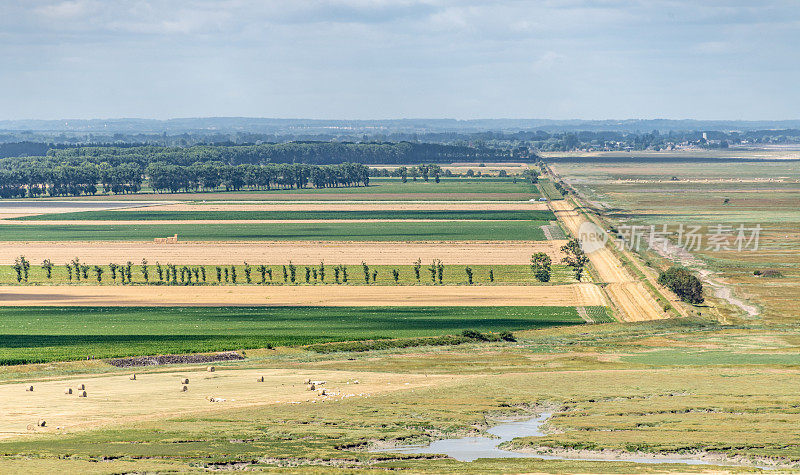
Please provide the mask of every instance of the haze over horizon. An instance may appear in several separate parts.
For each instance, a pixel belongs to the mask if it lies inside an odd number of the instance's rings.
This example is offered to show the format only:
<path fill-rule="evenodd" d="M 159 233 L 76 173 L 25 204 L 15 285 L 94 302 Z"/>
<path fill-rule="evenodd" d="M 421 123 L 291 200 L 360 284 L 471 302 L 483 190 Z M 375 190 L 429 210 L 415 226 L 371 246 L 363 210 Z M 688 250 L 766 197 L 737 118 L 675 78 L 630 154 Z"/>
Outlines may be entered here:
<path fill-rule="evenodd" d="M 800 51 L 800 8 L 791 0 L 769 0 L 756 5 L 743 1 L 690 2 L 685 0 L 644 2 L 629 0 L 498 1 L 492 2 L 437 0 L 322 0 L 305 2 L 189 0 L 185 1 L 11 0 L 0 6 L 0 54 L 4 67 L 0 79 L 0 120 L 49 119 L 220 117 L 254 117 L 343 119 L 441 118 L 472 119 L 540 117 L 554 119 L 648 118 L 718 120 L 797 120 L 800 107 Z"/>

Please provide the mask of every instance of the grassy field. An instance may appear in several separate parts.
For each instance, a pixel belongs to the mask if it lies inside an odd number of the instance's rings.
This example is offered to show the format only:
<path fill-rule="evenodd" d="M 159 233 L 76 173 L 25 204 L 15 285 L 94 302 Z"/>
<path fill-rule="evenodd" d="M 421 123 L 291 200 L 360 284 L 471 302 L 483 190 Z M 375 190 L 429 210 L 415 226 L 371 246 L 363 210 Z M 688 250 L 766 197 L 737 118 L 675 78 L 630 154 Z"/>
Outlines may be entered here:
<path fill-rule="evenodd" d="M 474 211 L 444 210 L 372 210 L 350 211 L 206 211 L 202 210 L 192 211 L 152 211 L 144 209 L 132 211 L 94 211 L 46 214 L 16 218 L 20 220 L 65 220 L 136 221 L 165 220 L 335 220 L 374 219 L 378 220 L 419 219 L 476 220 L 525 220 L 544 221 L 556 219 L 552 212 L 535 210 L 527 211 L 483 210 Z"/>
<path fill-rule="evenodd" d="M 86 225 L 0 225 L 0 241 L 134 241 L 141 240 L 150 241 L 158 237 L 170 236 L 177 233 L 182 240 L 199 241 L 275 240 L 312 241 L 454 241 L 467 240 L 496 241 L 519 240 L 544 240 L 544 235 L 540 225 L 548 225 L 548 221 L 457 221 L 453 222 L 403 222 L 337 223 L 333 222 L 264 224 L 258 223 L 216 224 L 205 224 L 201 226 L 191 224 L 113 225 L 98 226 Z"/>
<path fill-rule="evenodd" d="M 545 197 L 549 200 L 560 200 L 564 199 L 563 195 L 558 191 L 550 180 L 542 177 L 539 181 L 539 185 Z"/>
<path fill-rule="evenodd" d="M 536 280 L 529 265 L 470 265 L 473 272 L 473 283 L 486 285 L 491 284 L 526 284 L 547 285 Z M 377 277 L 373 282 L 379 285 L 390 285 L 395 283 L 392 271 L 397 270 L 399 274 L 397 284 L 402 285 L 432 285 L 430 262 L 423 262 L 420 271 L 420 279 L 417 280 L 413 265 L 371 265 L 367 263 L 370 274 L 377 271 Z M 46 276 L 45 270 L 36 264 L 30 267 L 28 281 L 23 281 L 20 285 L 98 284 L 93 266 L 87 273 L 88 279 L 77 280 L 74 273 L 71 281 L 63 263 L 53 267 L 50 280 Z M 236 284 L 247 284 L 245 265 L 227 266 L 220 266 L 229 270 L 229 279 L 216 282 L 216 266 L 188 265 L 189 269 L 205 269 L 208 285 L 215 284 L 233 285 L 231 268 L 235 268 L 237 279 Z M 464 285 L 468 283 L 466 266 L 444 265 L 442 284 L 447 285 Z M 550 284 L 567 283 L 576 282 L 571 267 L 555 263 L 552 267 Z M 309 284 L 323 284 L 319 265 L 296 265 L 296 284 L 305 284 L 305 267 L 310 269 Z M 283 280 L 283 264 L 279 265 L 265 265 L 267 272 L 265 283 L 275 285 L 292 284 Z M 364 285 L 364 268 L 359 265 L 347 265 L 348 280 L 346 284 Z M 10 266 L 0 266 L 0 284 L 18 284 L 16 271 Z M 117 280 L 113 281 L 108 264 L 98 263 L 104 269 L 100 284 L 107 285 L 121 284 L 121 277 L 117 274 Z M 132 283 L 137 284 L 145 284 L 140 263 L 135 263 L 132 267 Z M 335 284 L 335 263 L 325 263 L 325 284 Z M 155 262 L 148 262 L 148 283 L 161 283 L 158 277 Z M 253 284 L 261 284 L 261 275 L 256 263 L 251 263 L 251 280 Z M 340 270 L 340 283 L 344 285 L 343 274 Z M 489 280 L 491 270 L 494 281 Z M 161 266 L 166 271 L 166 261 Z M 268 273 L 271 269 L 272 275 L 271 280 Z M 193 276 L 191 282 L 196 283 Z M 178 268 L 184 267 L 176 264 Z"/>
<path fill-rule="evenodd" d="M 800 312 L 794 296 L 800 295 L 800 214 L 797 205 L 800 201 L 800 161 L 770 162 L 707 162 L 687 163 L 659 162 L 657 168 L 653 163 L 609 162 L 596 161 L 592 163 L 560 163 L 553 166 L 556 172 L 566 176 L 581 193 L 604 210 L 603 214 L 612 221 L 622 225 L 666 225 L 673 231 L 681 224 L 685 227 L 699 225 L 704 238 L 713 233 L 716 226 L 761 226 L 757 250 L 716 249 L 706 241 L 692 252 L 696 259 L 686 264 L 700 272 L 713 272 L 720 277 L 723 284 L 730 286 L 736 297 L 748 299 L 757 308 L 758 316 L 766 322 L 797 325 L 800 320 Z M 753 318 L 730 303 L 717 299 L 720 311 L 728 318 Z M 778 270 L 783 277 L 766 278 L 755 276 L 754 271 Z M 646 252 L 645 259 L 666 265 L 654 252 Z M 707 292 L 707 299 L 715 299 L 713 292 Z"/>
<path fill-rule="evenodd" d="M 800 459 L 796 384 L 797 368 L 764 358 L 747 359 L 749 355 L 797 353 L 800 337 L 795 331 L 723 326 L 707 320 L 694 319 L 630 324 L 587 326 L 552 327 L 517 333 L 518 341 L 446 347 L 313 356 L 306 352 L 248 352 L 249 360 L 218 365 L 218 374 L 244 373 L 248 368 L 285 367 L 297 372 L 338 370 L 354 374 L 376 371 L 398 375 L 395 384 L 403 386 L 403 375 L 452 376 L 444 385 L 366 397 L 332 398 L 324 403 L 266 404 L 245 408 L 203 405 L 200 413 L 138 421 L 119 426 L 53 435 L 42 434 L 0 443 L 2 465 L 9 470 L 41 471 L 55 468 L 102 473 L 146 471 L 196 471 L 236 467 L 271 472 L 290 470 L 301 473 L 352 473 L 355 469 L 404 470 L 414 473 L 642 473 L 727 471 L 735 473 L 761 471 L 751 466 L 686 465 L 665 463 L 647 464 L 623 459 L 673 453 L 685 459 L 706 454 L 723 465 L 752 459 L 758 464 L 780 463 L 785 470 Z M 482 459 L 468 463 L 440 457 L 366 452 L 365 448 L 428 442 L 433 439 L 482 435 L 484 429 L 507 417 L 528 417 L 539 410 L 553 413 L 546 436 L 517 439 L 510 445 L 518 449 L 546 448 L 553 454 L 593 456 L 618 456 L 617 461 L 544 460 L 532 458 Z M 691 358 L 660 357 L 667 352 L 738 354 L 740 358 L 707 368 L 707 361 Z M 60 367 L 40 365 L 23 374 L 20 367 L 0 368 L 1 377 L 28 378 L 51 373 Z M 119 370 L 96 367 L 91 375 L 122 374 Z M 73 362 L 61 366 L 75 370 Z"/>
<path fill-rule="evenodd" d="M 99 358 L 141 355 L 203 352 L 249 348 L 263 348 L 273 345 L 299 345 L 335 341 L 429 336 L 460 333 L 466 329 L 499 332 L 584 323 L 574 307 L 373 307 L 172 308 L 144 307 L 120 308 L 86 307 L 55 308 L 39 307 L 10 307 L 0 309 L 0 364 L 12 364 L 83 359 L 88 356 Z"/>

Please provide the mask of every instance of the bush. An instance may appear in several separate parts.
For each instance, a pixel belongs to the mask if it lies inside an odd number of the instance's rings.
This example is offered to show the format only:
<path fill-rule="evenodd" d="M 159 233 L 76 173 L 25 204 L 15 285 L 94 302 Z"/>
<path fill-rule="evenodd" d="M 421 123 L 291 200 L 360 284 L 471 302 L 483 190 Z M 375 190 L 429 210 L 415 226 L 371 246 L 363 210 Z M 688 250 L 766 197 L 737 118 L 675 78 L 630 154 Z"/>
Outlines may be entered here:
<path fill-rule="evenodd" d="M 671 266 L 668 270 L 661 272 L 658 279 L 658 283 L 665 286 L 674 292 L 683 301 L 693 304 L 698 304 L 704 301 L 702 293 L 702 282 L 687 269 L 679 266 Z"/>

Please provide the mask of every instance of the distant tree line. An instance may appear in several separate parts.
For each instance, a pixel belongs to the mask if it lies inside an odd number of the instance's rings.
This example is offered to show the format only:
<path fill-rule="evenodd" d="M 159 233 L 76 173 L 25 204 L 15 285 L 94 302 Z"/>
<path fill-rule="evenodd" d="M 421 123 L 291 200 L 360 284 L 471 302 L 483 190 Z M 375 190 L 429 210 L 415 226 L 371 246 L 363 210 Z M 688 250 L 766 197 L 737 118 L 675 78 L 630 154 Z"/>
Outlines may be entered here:
<path fill-rule="evenodd" d="M 76 165 L 57 164 L 52 161 L 39 162 L 34 158 L 25 161 L 17 160 L 14 168 L 0 168 L 0 198 L 18 198 L 44 196 L 75 196 L 98 193 L 98 184 L 105 193 L 125 194 L 139 192 L 145 179 L 156 192 L 202 191 L 212 191 L 224 188 L 227 192 L 245 189 L 304 188 L 311 185 L 317 188 L 336 187 L 367 186 L 369 182 L 369 169 L 366 165 L 350 163 L 323 166 L 294 164 L 264 165 L 227 165 L 220 162 L 199 162 L 184 166 L 161 162 L 151 163 L 145 168 L 134 161 L 112 165 L 106 162 L 98 164 L 86 161 Z"/>
<path fill-rule="evenodd" d="M 480 149 L 464 145 L 446 145 L 430 143 L 391 142 L 358 143 L 336 142 L 291 142 L 236 146 L 200 145 L 188 147 L 136 146 L 121 147 L 111 146 L 88 146 L 50 149 L 46 154 L 62 163 L 87 161 L 95 163 L 106 162 L 113 165 L 134 162 L 144 167 L 151 163 L 160 162 L 176 165 L 190 165 L 196 162 L 218 161 L 229 165 L 252 164 L 302 163 L 319 165 L 349 162 L 367 164 L 411 164 L 435 162 L 442 163 L 466 160 L 497 160 L 509 158 L 506 151 L 491 149 Z"/>

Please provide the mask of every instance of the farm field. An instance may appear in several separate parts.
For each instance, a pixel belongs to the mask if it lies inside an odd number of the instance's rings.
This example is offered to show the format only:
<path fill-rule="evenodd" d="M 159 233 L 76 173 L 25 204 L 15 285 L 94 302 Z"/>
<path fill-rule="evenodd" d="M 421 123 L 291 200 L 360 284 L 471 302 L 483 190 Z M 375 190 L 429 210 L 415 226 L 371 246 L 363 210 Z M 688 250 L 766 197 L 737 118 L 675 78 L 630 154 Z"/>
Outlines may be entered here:
<path fill-rule="evenodd" d="M 477 305 L 486 306 L 509 305 L 551 306 L 570 305 L 604 305 L 605 301 L 598 287 L 588 283 L 558 285 L 540 285 L 434 286 L 325 285 L 231 286 L 133 286 L 93 285 L 59 286 L 0 286 L 3 296 L 0 305 L 13 306 L 21 305 L 74 306 L 86 305 L 109 306 L 146 305 L 169 306 L 211 306 L 234 305 L 293 306 L 319 305 L 324 306 L 371 306 L 394 305 L 405 306 L 428 305 Z"/>
<path fill-rule="evenodd" d="M 552 264 L 550 281 L 545 284 L 534 278 L 530 265 L 511 265 L 505 264 L 491 265 L 481 264 L 468 266 L 448 264 L 443 264 L 443 285 L 468 285 L 467 266 L 473 271 L 473 284 L 520 284 L 543 285 L 576 282 L 571 268 L 562 264 Z M 39 266 L 32 266 L 27 279 L 19 282 L 13 266 L 0 265 L 0 285 L 122 285 L 121 269 L 113 277 L 109 265 L 100 263 L 103 270 L 99 283 L 93 264 L 87 272 L 87 278 L 79 280 L 74 272 L 68 272 L 65 265 L 53 266 L 49 280 L 46 271 Z M 329 261 L 322 268 L 318 262 L 309 265 L 295 264 L 295 284 L 327 285 L 340 284 L 360 285 L 365 283 L 364 270 L 361 264 L 346 266 L 348 281 L 344 281 L 343 271 L 335 268 L 343 265 Z M 433 285 L 430 269 L 431 261 L 421 262 L 418 281 L 413 264 L 375 265 L 367 263 L 371 283 L 383 285 Z M 247 285 L 247 268 L 244 264 L 215 266 L 187 264 L 192 271 L 198 270 L 199 280 L 192 276 L 191 284 L 224 285 Z M 292 285 L 288 263 L 279 265 L 265 265 L 263 282 L 259 266 L 250 263 L 251 284 Z M 155 261 L 148 264 L 148 281 L 144 279 L 141 264 L 133 265 L 131 283 L 141 285 L 167 285 L 166 270 L 167 262 L 161 263 L 163 276 L 159 278 Z M 305 281 L 305 267 L 309 268 L 309 282 Z M 216 277 L 216 267 L 221 267 L 220 280 Z M 398 280 L 394 279 L 393 270 L 398 270 Z M 283 275 L 283 268 L 287 266 L 287 279 Z M 177 269 L 184 268 L 183 264 L 176 264 Z M 227 268 L 229 276 L 226 280 L 224 272 Z M 233 282 L 234 269 L 237 281 Z M 201 275 L 207 276 L 204 283 Z M 325 273 L 324 282 L 322 274 L 323 269 Z"/>
<path fill-rule="evenodd" d="M 37 307 L 0 307 L 0 364 L 11 364 L 85 359 L 89 356 L 101 358 L 158 354 L 175 354 L 258 348 L 283 345 L 305 345 L 313 343 L 367 339 L 404 338 L 459 334 L 464 330 L 499 332 L 585 323 L 574 306 L 469 306 L 464 302 L 459 306 L 384 306 L 204 307 L 131 307 L 75 306 L 56 309 Z"/>
<path fill-rule="evenodd" d="M 295 220 L 359 220 L 525 220 L 548 221 L 556 218 L 550 211 L 474 210 L 360 210 L 353 211 L 345 210 L 295 211 L 239 211 L 227 210 L 211 211 L 203 209 L 188 211 L 170 211 L 137 209 L 125 211 L 90 211 L 71 213 L 44 214 L 17 218 L 22 221 L 54 221 L 58 220 L 75 221 L 87 220 L 94 221 L 180 221 L 203 220 L 207 221 L 268 220 L 290 221 Z"/>
<path fill-rule="evenodd" d="M 262 263 L 286 263 L 290 260 L 299 265 L 317 265 L 322 261 L 331 264 L 359 265 L 362 261 L 372 265 L 408 265 L 419 259 L 426 265 L 436 258 L 445 264 L 476 265 L 527 265 L 533 252 L 546 252 L 555 263 L 560 260 L 560 247 L 566 244 L 564 240 L 548 241 L 410 241 L 406 242 L 386 241 L 247 241 L 181 242 L 177 245 L 166 245 L 143 241 L 28 241 L 0 242 L 0 265 L 13 265 L 16 258 L 23 255 L 32 263 L 31 274 L 43 273 L 39 266 L 43 260 L 50 259 L 54 265 L 53 273 L 66 277 L 62 265 L 75 259 L 95 265 L 106 265 L 111 262 L 120 263 L 131 261 L 138 267 L 142 259 L 147 259 L 153 266 L 158 260 L 163 264 L 169 262 L 184 265 L 237 265 L 246 261 L 254 265 Z"/>
<path fill-rule="evenodd" d="M 191 241 L 283 240 L 298 241 L 306 240 L 373 241 L 439 241 L 490 240 L 499 241 L 522 240 L 544 240 L 544 234 L 540 226 L 549 224 L 549 221 L 447 221 L 425 222 L 379 222 L 348 223 L 324 222 L 302 223 L 240 223 L 233 226 L 225 223 L 205 224 L 201 226 L 190 223 L 173 224 L 99 225 L 73 224 L 0 224 L 0 241 L 119 241 L 146 240 L 178 234 L 181 239 Z"/>
<path fill-rule="evenodd" d="M 795 301 L 800 292 L 800 253 L 800 215 L 796 206 L 800 201 L 800 161 L 771 162 L 661 163 L 655 168 L 650 164 L 620 163 L 560 163 L 553 166 L 611 221 L 624 225 L 667 226 L 673 229 L 680 225 L 700 225 L 703 231 L 712 231 L 719 225 L 733 228 L 761 226 L 758 249 L 744 250 L 717 248 L 706 243 L 679 258 L 684 264 L 709 275 L 713 282 L 708 298 L 716 299 L 726 318 L 762 319 L 770 323 L 796 324 L 800 317 Z M 753 272 L 776 269 L 783 277 L 758 277 Z M 740 305 L 730 302 L 729 291 L 737 301 L 744 299 Z M 650 251 L 648 259 L 657 260 L 661 258 Z"/>

